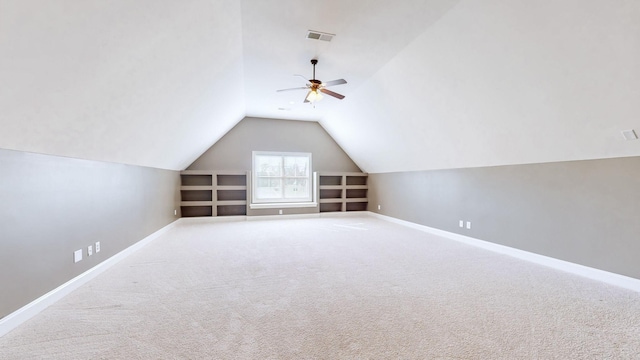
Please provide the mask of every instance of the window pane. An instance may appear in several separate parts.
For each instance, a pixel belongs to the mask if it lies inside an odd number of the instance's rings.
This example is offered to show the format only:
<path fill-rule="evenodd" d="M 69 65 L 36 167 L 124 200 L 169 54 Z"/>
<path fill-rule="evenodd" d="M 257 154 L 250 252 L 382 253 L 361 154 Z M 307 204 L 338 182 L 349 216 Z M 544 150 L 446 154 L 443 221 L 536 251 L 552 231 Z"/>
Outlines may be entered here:
<path fill-rule="evenodd" d="M 256 198 L 261 199 L 277 199 L 282 198 L 282 179 L 264 178 L 258 178 L 256 186 Z"/>
<path fill-rule="evenodd" d="M 302 176 L 306 177 L 309 176 L 309 158 L 305 156 L 285 156 L 284 159 L 284 169 L 286 177 L 295 177 Z"/>
<path fill-rule="evenodd" d="M 303 153 L 287 153 L 263 152 L 253 151 L 253 158 L 252 203 L 269 204 L 304 202 L 308 202 L 313 200 L 313 183 L 311 164 L 311 154 Z"/>
<path fill-rule="evenodd" d="M 284 194 L 285 198 L 289 199 L 304 198 L 308 198 L 310 193 L 309 185 L 309 181 L 306 179 L 285 179 L 285 192 Z"/>
<path fill-rule="evenodd" d="M 256 164 L 255 165 L 255 170 L 258 176 L 281 176 L 282 162 L 282 156 L 277 156 L 261 155 L 255 157 Z"/>

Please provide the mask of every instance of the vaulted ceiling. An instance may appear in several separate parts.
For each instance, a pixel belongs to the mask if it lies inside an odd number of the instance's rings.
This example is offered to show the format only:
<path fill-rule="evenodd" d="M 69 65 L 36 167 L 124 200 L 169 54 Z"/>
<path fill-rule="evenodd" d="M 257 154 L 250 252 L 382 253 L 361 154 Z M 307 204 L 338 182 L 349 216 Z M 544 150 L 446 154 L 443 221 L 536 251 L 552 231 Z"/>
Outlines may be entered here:
<path fill-rule="evenodd" d="M 640 130 L 640 3 L 635 0 L 510 0 L 406 0 L 393 2 L 374 0 L 134 0 L 0 0 L 0 148 L 179 170 L 185 168 L 245 116 L 318 121 L 365 172 L 381 172 L 500 165 L 640 155 L 640 141 L 625 141 L 619 131 L 630 129 Z M 344 77 L 349 83 L 331 89 L 347 96 L 343 101 L 327 97 L 314 107 L 302 103 L 305 91 L 275 92 L 279 89 L 305 85 L 304 80 L 293 73 L 311 77 L 310 58 L 318 58 L 316 77 L 325 81 Z M 304 38 L 309 29 L 336 34 L 331 43 Z"/>

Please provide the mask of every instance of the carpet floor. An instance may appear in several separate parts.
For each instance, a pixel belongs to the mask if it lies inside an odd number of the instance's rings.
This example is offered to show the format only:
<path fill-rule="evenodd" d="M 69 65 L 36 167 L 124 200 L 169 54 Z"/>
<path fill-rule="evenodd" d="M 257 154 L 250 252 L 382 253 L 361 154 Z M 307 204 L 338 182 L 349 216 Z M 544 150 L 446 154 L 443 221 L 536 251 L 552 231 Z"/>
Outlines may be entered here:
<path fill-rule="evenodd" d="M 441 238 L 365 215 L 360 216 L 230 222 L 185 221 L 0 339 L 0 359 L 640 359 L 640 294 Z"/>

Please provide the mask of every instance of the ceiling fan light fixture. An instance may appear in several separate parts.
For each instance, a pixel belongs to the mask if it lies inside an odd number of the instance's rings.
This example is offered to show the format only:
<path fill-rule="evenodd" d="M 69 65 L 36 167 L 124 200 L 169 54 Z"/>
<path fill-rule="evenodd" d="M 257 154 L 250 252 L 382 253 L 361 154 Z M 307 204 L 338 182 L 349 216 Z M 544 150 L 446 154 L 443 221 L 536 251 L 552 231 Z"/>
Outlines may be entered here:
<path fill-rule="evenodd" d="M 306 86 L 302 87 L 291 88 L 276 90 L 278 92 L 294 90 L 308 90 L 304 103 L 311 103 L 319 101 L 324 97 L 321 93 L 323 93 L 340 100 L 344 99 L 345 96 L 327 89 L 326 87 L 345 84 L 348 82 L 343 79 L 332 80 L 325 83 L 315 78 L 315 68 L 318 62 L 315 58 L 310 61 L 313 67 L 313 75 L 312 79 L 307 79 L 300 75 L 294 75 L 304 78 L 307 82 Z"/>
<path fill-rule="evenodd" d="M 321 93 L 320 93 L 316 90 L 311 90 L 308 95 L 307 94 L 306 100 L 312 103 L 315 102 L 320 101 L 323 97 Z"/>

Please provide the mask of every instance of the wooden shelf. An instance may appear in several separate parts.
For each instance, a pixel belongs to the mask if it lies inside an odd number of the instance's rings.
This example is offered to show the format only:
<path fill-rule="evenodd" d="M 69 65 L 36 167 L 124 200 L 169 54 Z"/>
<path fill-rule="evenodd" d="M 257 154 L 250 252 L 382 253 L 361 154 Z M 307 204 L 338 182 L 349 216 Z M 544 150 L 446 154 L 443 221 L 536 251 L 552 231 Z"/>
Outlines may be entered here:
<path fill-rule="evenodd" d="M 368 185 L 346 185 L 346 189 L 356 189 L 360 190 L 360 189 L 364 190 L 368 190 Z"/>
<path fill-rule="evenodd" d="M 322 172 L 318 174 L 319 180 L 319 194 L 320 212 L 332 212 L 361 211 L 366 210 L 368 203 L 367 193 L 368 189 L 367 181 L 368 177 L 368 173 L 342 172 Z"/>
<path fill-rule="evenodd" d="M 247 189 L 247 186 L 242 186 L 240 185 L 236 186 L 226 185 L 224 186 L 218 186 L 217 185 L 216 190 L 235 191 L 239 190 L 244 191 L 248 190 Z"/>
<path fill-rule="evenodd" d="M 366 203 L 368 202 L 368 198 L 347 198 L 346 197 L 345 202 L 357 202 Z"/>
<path fill-rule="evenodd" d="M 216 202 L 217 206 L 227 206 L 242 205 L 246 205 L 248 201 L 244 200 L 225 200 L 223 201 L 218 201 Z"/>
<path fill-rule="evenodd" d="M 322 199 L 322 197 L 319 201 L 321 202 L 319 203 L 340 203 L 344 202 L 344 199 L 340 198 L 328 198 Z"/>
<path fill-rule="evenodd" d="M 213 206 L 213 201 L 181 201 L 180 205 L 183 206 Z"/>
<path fill-rule="evenodd" d="M 180 187 L 181 192 L 182 191 L 188 191 L 207 190 L 213 190 L 213 186 L 209 185 L 184 185 Z"/>
<path fill-rule="evenodd" d="M 205 170 L 183 170 L 185 171 L 181 171 L 181 175 L 213 175 L 214 172 L 213 171 Z"/>
<path fill-rule="evenodd" d="M 322 190 L 342 190 L 343 188 L 343 186 L 341 185 L 320 185 L 319 189 Z"/>
<path fill-rule="evenodd" d="M 180 173 L 182 184 L 180 188 L 182 200 L 180 204 L 182 211 L 183 217 L 221 216 L 246 215 L 247 201 L 247 172 L 240 171 L 185 170 Z"/>
<path fill-rule="evenodd" d="M 330 177 L 335 176 L 340 176 L 359 177 L 368 177 L 368 173 L 354 172 L 319 172 L 320 176 L 326 176 Z"/>

